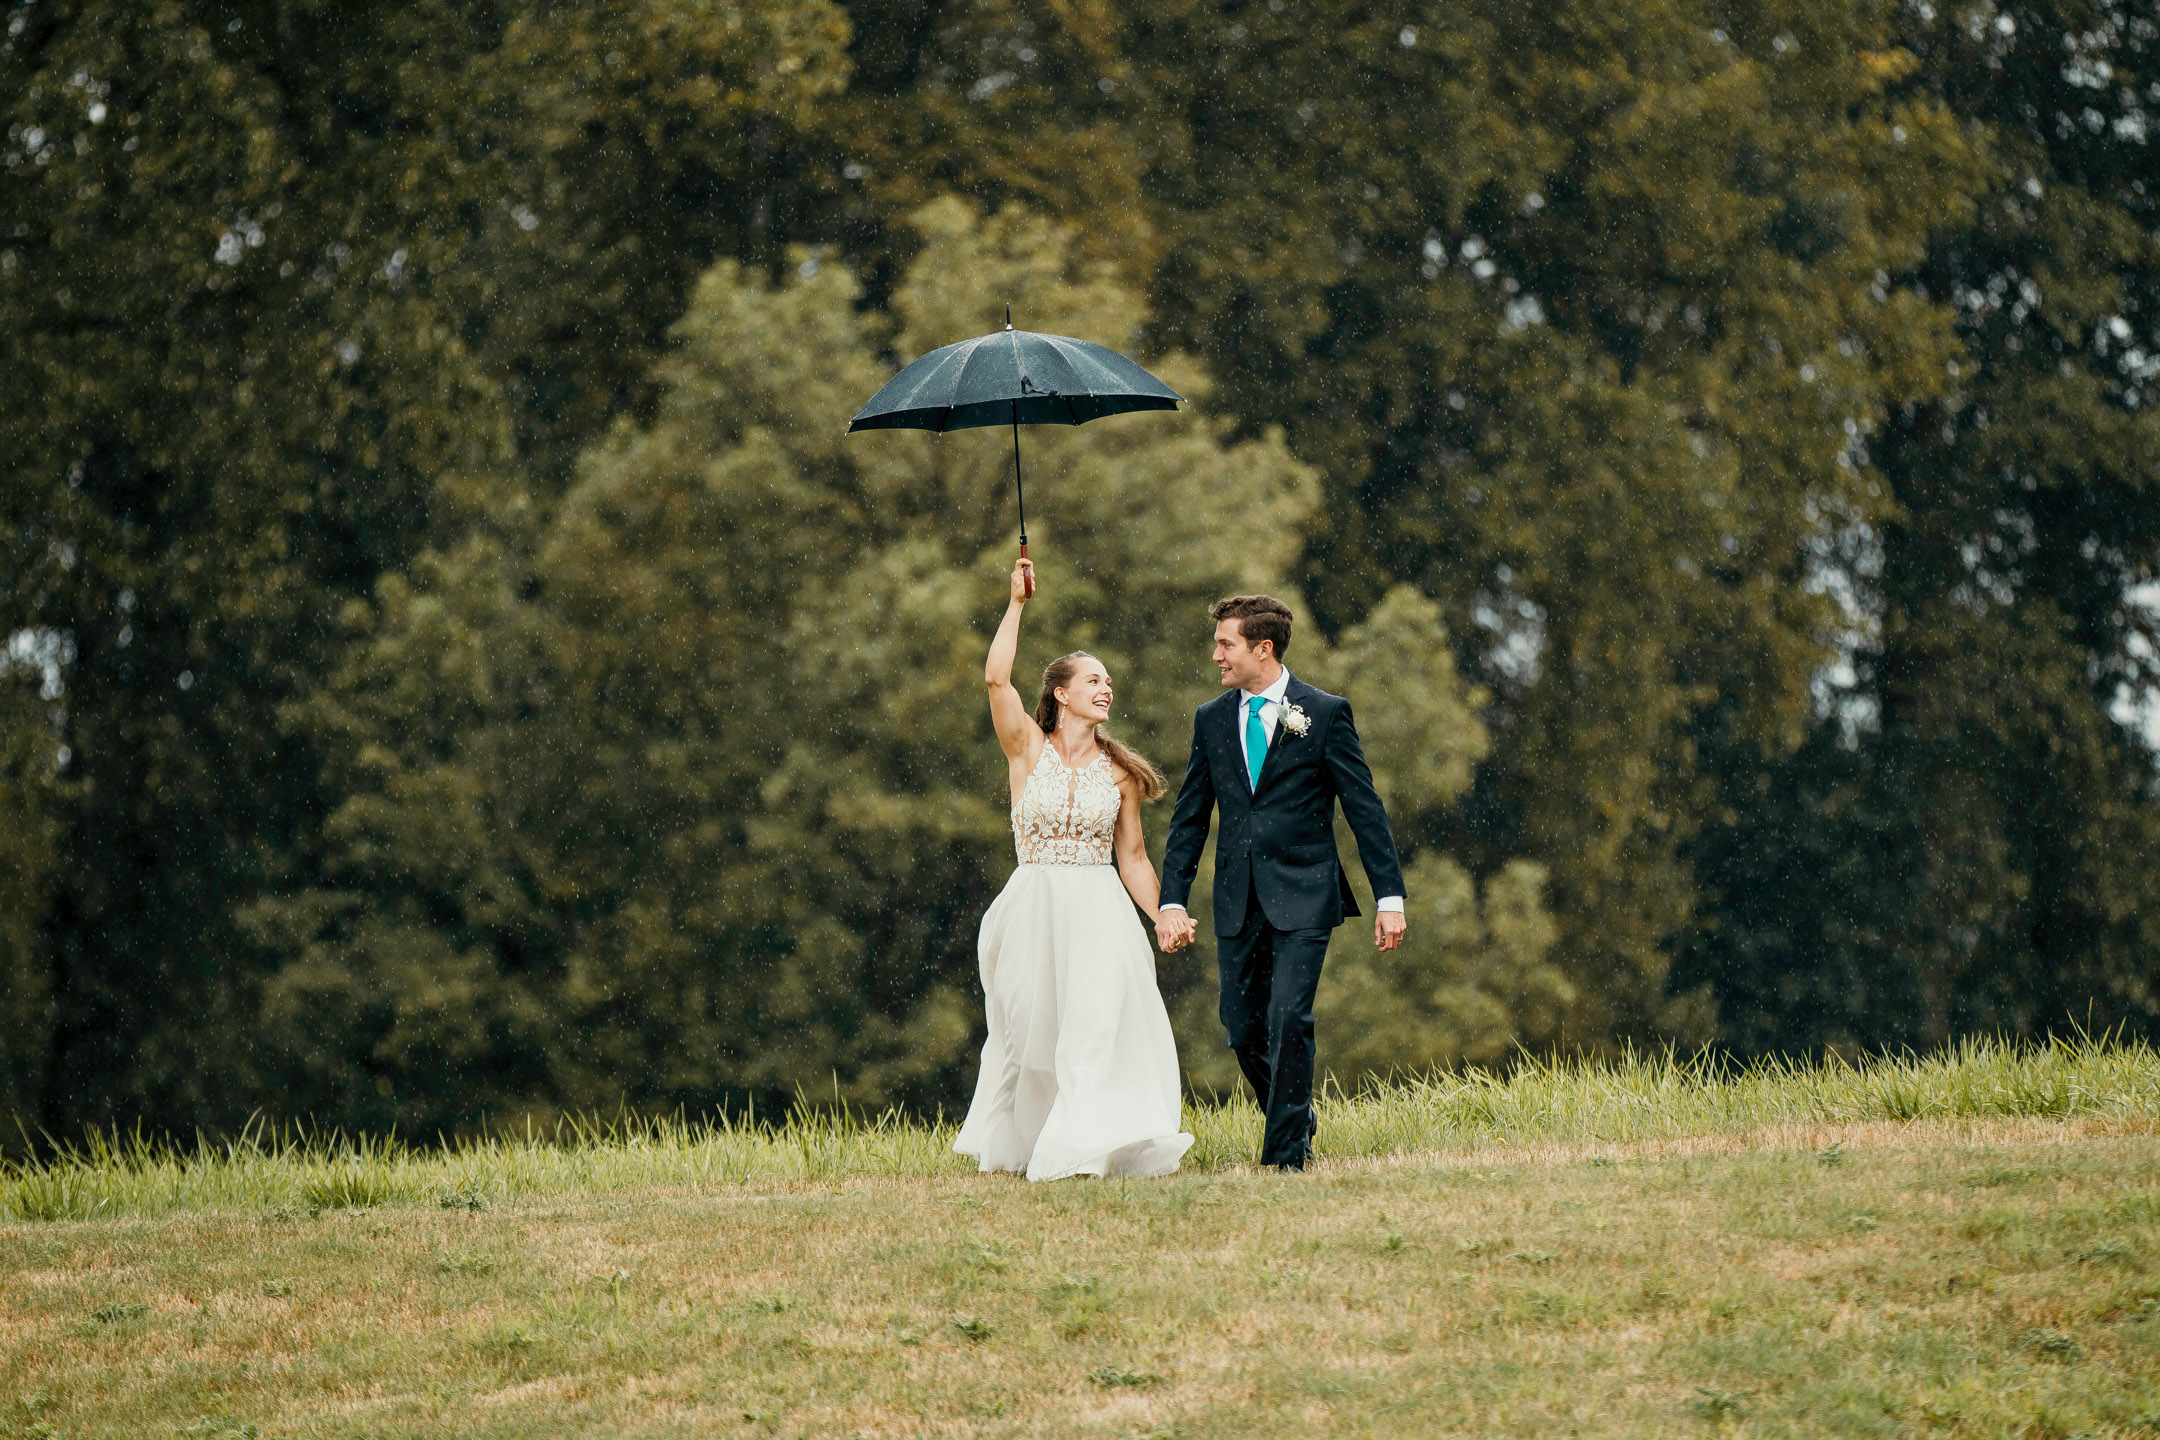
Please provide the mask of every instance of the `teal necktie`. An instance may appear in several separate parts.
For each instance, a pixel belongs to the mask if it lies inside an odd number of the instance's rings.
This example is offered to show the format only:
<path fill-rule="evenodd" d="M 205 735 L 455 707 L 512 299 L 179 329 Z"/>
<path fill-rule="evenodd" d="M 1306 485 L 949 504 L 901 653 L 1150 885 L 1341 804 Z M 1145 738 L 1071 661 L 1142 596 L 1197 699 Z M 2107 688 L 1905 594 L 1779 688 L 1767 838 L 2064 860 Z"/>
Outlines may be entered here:
<path fill-rule="evenodd" d="M 1251 786 L 1256 790 L 1268 747 L 1267 733 L 1262 721 L 1261 712 L 1268 702 L 1264 696 L 1251 697 L 1246 729 L 1246 747 Z"/>

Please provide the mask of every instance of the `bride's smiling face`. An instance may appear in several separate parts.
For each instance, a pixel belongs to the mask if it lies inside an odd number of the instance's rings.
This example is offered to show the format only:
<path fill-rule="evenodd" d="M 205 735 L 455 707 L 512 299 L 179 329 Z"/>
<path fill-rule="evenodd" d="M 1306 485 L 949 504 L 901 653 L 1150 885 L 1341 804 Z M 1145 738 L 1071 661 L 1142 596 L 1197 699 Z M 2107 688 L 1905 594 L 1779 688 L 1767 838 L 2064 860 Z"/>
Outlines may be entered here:
<path fill-rule="evenodd" d="M 1089 658 L 1082 661 L 1074 676 L 1054 693 L 1067 714 L 1074 719 L 1091 724 L 1105 723 L 1109 719 L 1113 690 L 1111 679 L 1099 661 Z"/>

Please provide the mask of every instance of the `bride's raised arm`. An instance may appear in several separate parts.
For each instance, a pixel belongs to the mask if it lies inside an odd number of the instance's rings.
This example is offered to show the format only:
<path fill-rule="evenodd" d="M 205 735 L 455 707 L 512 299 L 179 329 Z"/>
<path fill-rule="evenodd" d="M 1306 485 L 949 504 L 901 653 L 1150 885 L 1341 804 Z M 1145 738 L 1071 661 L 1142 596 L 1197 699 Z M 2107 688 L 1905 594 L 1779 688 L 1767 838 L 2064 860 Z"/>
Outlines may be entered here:
<path fill-rule="evenodd" d="M 1010 602 L 986 658 L 985 676 L 993 722 L 1001 747 L 1010 761 L 1032 766 L 1045 739 L 1023 699 L 1011 684 L 1011 674 L 1016 655 L 1022 611 L 1034 588 L 1031 560 L 1020 559 L 1012 572 Z M 1016 787 L 1026 778 L 1023 770 L 1015 782 Z"/>

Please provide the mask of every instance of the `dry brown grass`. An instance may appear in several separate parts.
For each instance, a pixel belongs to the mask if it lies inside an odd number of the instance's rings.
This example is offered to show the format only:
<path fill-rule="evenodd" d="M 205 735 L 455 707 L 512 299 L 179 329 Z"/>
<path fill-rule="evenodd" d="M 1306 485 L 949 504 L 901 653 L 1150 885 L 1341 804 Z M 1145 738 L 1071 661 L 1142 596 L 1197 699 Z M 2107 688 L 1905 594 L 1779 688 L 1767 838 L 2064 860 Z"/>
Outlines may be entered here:
<path fill-rule="evenodd" d="M 1303 1178 L 1230 1169 L 1145 1183 L 882 1177 L 523 1198 L 475 1212 L 419 1205 L 280 1217 L 231 1212 L 0 1226 L 0 1435 L 506 1436 L 544 1434 L 868 1436 L 1621 1435 L 2131 1435 L 2160 1428 L 2160 1136 L 2134 1118 L 1799 1125 L 1621 1143 L 1565 1141 L 1325 1163 Z"/>

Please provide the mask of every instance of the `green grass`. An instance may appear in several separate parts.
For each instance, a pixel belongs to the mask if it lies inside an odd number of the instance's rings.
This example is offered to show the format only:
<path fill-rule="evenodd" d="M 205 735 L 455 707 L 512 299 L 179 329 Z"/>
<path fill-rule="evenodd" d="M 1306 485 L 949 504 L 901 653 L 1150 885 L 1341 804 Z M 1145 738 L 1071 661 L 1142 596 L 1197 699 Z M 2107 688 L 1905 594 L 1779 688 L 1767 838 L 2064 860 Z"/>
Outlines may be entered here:
<path fill-rule="evenodd" d="M 557 1194 L 589 1195 L 663 1187 L 818 1182 L 854 1177 L 924 1178 L 967 1174 L 970 1166 L 951 1152 L 953 1126 L 805 1107 L 773 1125 L 742 1117 L 696 1123 L 663 1118 L 567 1123 L 548 1133 L 496 1134 L 437 1149 L 372 1137 L 247 1136 L 184 1148 L 123 1135 L 96 1135 L 36 1164 L 0 1166 L 0 1220 L 76 1220 L 203 1210 L 311 1211 L 405 1205 L 470 1206 Z M 1926 1057 L 1735 1067 L 1656 1054 L 1602 1062 L 1529 1062 L 1504 1075 L 1478 1071 L 1411 1079 L 1352 1095 L 1330 1092 L 1320 1104 L 1319 1156 L 1328 1159 L 1454 1154 L 1492 1144 L 1636 1143 L 1812 1126 L 1927 1119 L 2160 1118 L 2160 1056 L 2147 1046 L 2078 1040 L 2031 1048 L 1975 1041 Z M 1186 1118 L 1197 1139 L 1186 1168 L 1206 1173 L 1252 1162 L 1258 1139 L 1257 1111 L 1243 1098 L 1192 1104 Z"/>
<path fill-rule="evenodd" d="M 103 1138 L 51 1163 L 8 1171 L 0 1196 L 0 1438 L 23 1437 L 764 1436 L 1229 1437 L 1252 1435 L 2160 1437 L 2160 1062 L 2142 1047 L 2075 1044 L 2034 1051 L 1978 1045 L 1934 1059 L 1730 1072 L 1658 1058 L 1449 1078 L 1328 1100 L 1319 1165 L 1301 1178 L 1251 1168 L 1259 1117 L 1246 1105 L 1197 1107 L 1197 1165 L 1165 1181 L 1028 1183 L 971 1173 L 949 1153 L 950 1129 L 804 1111 L 775 1126 L 635 1123 L 426 1151 L 385 1142 L 244 1143 L 179 1151 Z"/>

